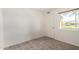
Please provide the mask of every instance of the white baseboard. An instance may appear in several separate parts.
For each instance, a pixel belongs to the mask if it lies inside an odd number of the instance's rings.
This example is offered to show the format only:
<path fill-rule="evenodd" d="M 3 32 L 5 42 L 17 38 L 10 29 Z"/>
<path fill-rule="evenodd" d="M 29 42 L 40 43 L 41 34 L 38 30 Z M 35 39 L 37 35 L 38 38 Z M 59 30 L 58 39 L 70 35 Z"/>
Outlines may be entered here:
<path fill-rule="evenodd" d="M 74 42 L 71 42 L 61 39 L 55 37 L 55 38 L 51 36 L 48 35 L 48 37 L 53 38 L 59 41 L 67 43 L 72 45 L 77 46 L 79 47 L 79 42 L 78 44 Z"/>
<path fill-rule="evenodd" d="M 13 45 L 15 45 L 28 41 L 36 39 L 40 37 L 42 37 L 42 35 L 38 35 L 40 36 L 33 37 L 29 39 L 16 43 L 8 45 L 5 45 L 4 48 L 1 49 L 3 49 Z"/>

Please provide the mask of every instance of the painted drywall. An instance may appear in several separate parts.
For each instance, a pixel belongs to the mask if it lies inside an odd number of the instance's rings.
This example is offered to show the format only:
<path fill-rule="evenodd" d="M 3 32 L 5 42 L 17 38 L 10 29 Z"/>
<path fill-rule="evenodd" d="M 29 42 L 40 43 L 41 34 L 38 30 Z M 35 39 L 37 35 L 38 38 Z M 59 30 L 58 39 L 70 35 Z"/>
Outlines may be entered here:
<path fill-rule="evenodd" d="M 68 8 L 60 8 L 52 10 L 51 11 L 49 9 L 50 13 L 51 14 L 47 14 L 45 11 L 46 18 L 45 16 L 46 22 L 46 26 L 45 24 L 46 29 L 45 27 L 46 36 L 48 36 L 52 38 L 54 38 L 61 41 L 71 44 L 78 46 L 79 46 L 79 30 L 72 31 L 70 30 L 71 31 L 62 29 L 59 28 L 60 18 L 60 17 L 58 13 L 59 12 L 66 11 L 67 10 L 71 10 Z"/>
<path fill-rule="evenodd" d="M 0 9 L 0 49 L 3 49 L 3 43 L 4 45 L 3 36 L 3 18 L 2 13 L 2 9 Z"/>
<path fill-rule="evenodd" d="M 0 38 L 3 40 L 0 40 L 0 47 L 3 48 L 1 47 L 6 47 L 20 43 L 25 42 L 23 41 L 27 41 L 43 36 L 48 36 L 52 38 L 54 38 L 61 41 L 69 43 L 74 45 L 79 46 L 79 38 L 78 34 L 79 36 L 79 31 L 68 31 L 59 29 L 59 24 L 60 18 L 58 14 L 56 13 L 63 11 L 68 10 L 70 9 L 63 9 L 65 8 L 61 9 L 62 8 L 58 9 L 54 8 L 56 9 L 54 9 L 39 11 L 36 9 L 31 9 L 23 8 L 25 9 L 21 8 L 23 9 L 19 8 L 3 8 L 5 9 L 0 9 L 0 24 L 4 23 L 3 24 L 3 31 L 2 30 L 1 32 L 2 27 L 2 25 L 0 25 L 1 30 L 0 28 L 1 33 L 0 33 Z M 48 11 L 50 11 L 50 14 L 47 14 Z M 4 35 L 3 36 L 2 38 L 2 34 L 1 34 L 3 32 Z M 3 23 L 2 21 L 3 19 Z"/>
<path fill-rule="evenodd" d="M 4 28 L 4 47 L 7 47 L 15 44 L 22 43 L 22 42 L 37 38 L 38 37 L 42 36 L 42 31 L 41 26 L 42 16 L 41 12 L 34 9 L 30 9 L 24 8 L 25 9 L 21 8 L 23 9 L 19 8 L 8 8 L 6 9 L 7 8 L 3 9 L 3 18 L 4 22 L 3 20 Z"/>

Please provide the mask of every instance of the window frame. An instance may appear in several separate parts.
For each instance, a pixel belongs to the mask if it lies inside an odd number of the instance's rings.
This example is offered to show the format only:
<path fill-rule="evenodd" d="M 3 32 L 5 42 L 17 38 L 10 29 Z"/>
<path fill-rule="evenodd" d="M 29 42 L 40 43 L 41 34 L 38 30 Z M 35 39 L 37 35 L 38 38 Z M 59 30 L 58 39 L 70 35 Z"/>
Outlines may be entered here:
<path fill-rule="evenodd" d="M 65 25 L 61 25 L 64 23 L 61 22 L 64 22 L 61 17 L 60 24 L 60 29 L 69 30 L 79 30 L 77 23 L 78 23 L 77 20 L 78 20 L 77 17 L 77 12 L 79 11 L 75 11 L 78 10 L 79 10 L 79 9 L 76 9 L 77 10 L 72 10 L 67 12 L 58 13 L 60 14 L 73 12 L 75 13 L 75 20 L 74 18 L 75 22 L 75 28 L 70 29 L 68 28 L 64 28 Z"/>

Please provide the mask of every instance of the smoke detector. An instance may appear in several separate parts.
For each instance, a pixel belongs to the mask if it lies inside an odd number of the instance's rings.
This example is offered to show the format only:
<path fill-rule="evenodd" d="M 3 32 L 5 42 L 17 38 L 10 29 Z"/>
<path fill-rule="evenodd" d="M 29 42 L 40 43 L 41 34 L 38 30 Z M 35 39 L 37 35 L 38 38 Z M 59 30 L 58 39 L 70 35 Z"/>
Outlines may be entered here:
<path fill-rule="evenodd" d="M 47 13 L 48 14 L 50 14 L 49 10 Z"/>

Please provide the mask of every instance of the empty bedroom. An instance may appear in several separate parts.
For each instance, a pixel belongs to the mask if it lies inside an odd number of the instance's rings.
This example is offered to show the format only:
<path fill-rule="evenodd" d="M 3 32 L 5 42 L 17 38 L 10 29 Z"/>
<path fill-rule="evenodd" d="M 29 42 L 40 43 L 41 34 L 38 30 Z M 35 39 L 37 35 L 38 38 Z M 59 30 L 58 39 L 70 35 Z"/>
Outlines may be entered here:
<path fill-rule="evenodd" d="M 0 8 L 0 50 L 79 50 L 79 8 Z"/>

